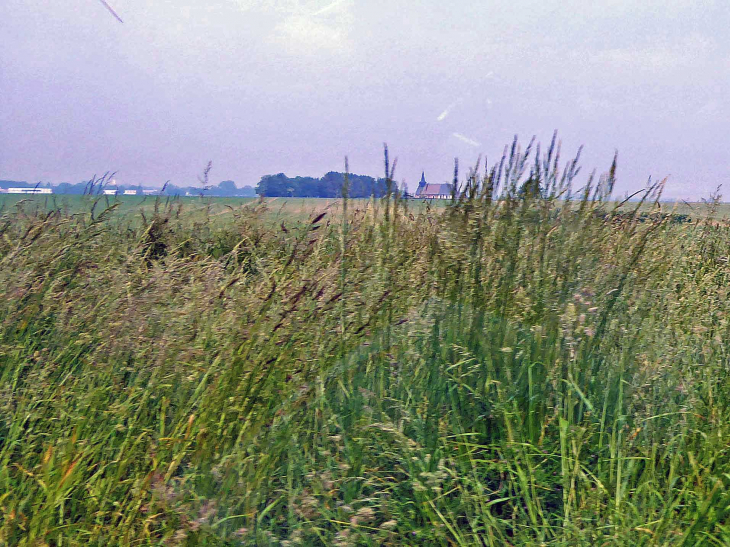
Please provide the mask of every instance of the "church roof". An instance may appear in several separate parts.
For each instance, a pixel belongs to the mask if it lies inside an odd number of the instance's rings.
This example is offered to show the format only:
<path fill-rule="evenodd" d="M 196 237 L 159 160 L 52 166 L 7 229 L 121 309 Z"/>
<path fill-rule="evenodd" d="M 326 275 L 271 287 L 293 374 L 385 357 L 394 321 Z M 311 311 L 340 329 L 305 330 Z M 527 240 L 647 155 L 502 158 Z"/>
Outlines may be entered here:
<path fill-rule="evenodd" d="M 416 197 L 422 197 L 426 198 L 431 197 L 450 196 L 452 192 L 450 184 L 431 184 L 427 183 L 424 185 L 419 187 L 416 193 Z"/>

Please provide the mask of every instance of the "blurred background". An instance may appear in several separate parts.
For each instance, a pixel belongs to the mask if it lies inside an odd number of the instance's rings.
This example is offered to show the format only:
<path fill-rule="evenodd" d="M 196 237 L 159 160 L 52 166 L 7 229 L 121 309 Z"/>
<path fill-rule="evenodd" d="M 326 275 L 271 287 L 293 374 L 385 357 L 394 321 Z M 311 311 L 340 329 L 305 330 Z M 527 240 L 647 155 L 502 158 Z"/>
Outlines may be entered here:
<path fill-rule="evenodd" d="M 555 129 L 559 131 L 565 160 L 584 144 L 583 171 L 608 169 L 615 149 L 619 151 L 618 195 L 644 187 L 648 177 L 671 176 L 664 197 L 696 200 L 707 196 L 730 177 L 725 138 L 729 115 L 725 94 L 730 78 L 728 10 L 719 2 L 609 0 L 598 3 L 564 0 L 495 2 L 374 0 L 185 0 L 168 1 L 110 0 L 122 24 L 97 0 L 29 1 L 4 0 L 0 5 L 0 179 L 74 183 L 111 169 L 120 184 L 191 184 L 212 159 L 211 178 L 255 186 L 262 175 L 283 172 L 290 176 L 319 176 L 330 170 L 343 170 L 347 154 L 352 172 L 381 177 L 383 141 L 399 159 L 395 177 L 414 191 L 423 170 L 432 183 L 449 181 L 456 156 L 466 168 L 482 154 L 495 161 L 516 133 L 526 145 L 534 134 L 546 147 Z"/>

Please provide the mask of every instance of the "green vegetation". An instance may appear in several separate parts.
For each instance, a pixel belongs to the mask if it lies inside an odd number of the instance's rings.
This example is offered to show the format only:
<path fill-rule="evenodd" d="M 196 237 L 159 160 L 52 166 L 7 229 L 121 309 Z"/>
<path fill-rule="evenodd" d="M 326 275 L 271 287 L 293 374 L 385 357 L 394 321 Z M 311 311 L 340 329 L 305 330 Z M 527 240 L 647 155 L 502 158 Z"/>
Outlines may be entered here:
<path fill-rule="evenodd" d="M 341 197 L 341 192 L 347 175 L 349 197 L 356 198 L 383 197 L 387 190 L 387 182 L 385 178 L 378 179 L 362 175 L 355 175 L 336 172 L 330 172 L 319 178 L 298 176 L 293 178 L 289 177 L 282 173 L 262 177 L 256 188 L 256 193 L 262 196 L 271 197 L 336 198 Z"/>
<path fill-rule="evenodd" d="M 16 187 L 21 188 L 51 188 L 54 194 L 65 196 L 69 195 L 76 196 L 91 196 L 104 194 L 104 190 L 115 190 L 120 195 L 128 190 L 136 193 L 131 195 L 144 195 L 142 185 L 117 185 L 113 179 L 114 173 L 109 172 L 100 177 L 95 176 L 91 179 L 74 184 L 66 182 L 56 184 L 46 183 L 30 183 L 23 181 L 0 180 L 0 189 L 4 189 Z M 213 163 L 209 163 L 199 181 L 199 185 L 195 186 L 179 187 L 173 184 L 168 183 L 155 192 L 170 196 L 187 196 L 244 197 L 256 197 L 254 188 L 248 185 L 238 188 L 234 181 L 228 180 L 222 181 L 217 185 L 209 183 L 209 175 Z"/>
<path fill-rule="evenodd" d="M 649 188 L 633 213 L 616 215 L 610 197 L 614 171 L 569 198 L 577 165 L 559 174 L 555 149 L 536 161 L 517 149 L 483 176 L 470 172 L 460 200 L 440 208 L 393 199 L 333 203 L 309 215 L 302 211 L 283 216 L 275 201 L 217 205 L 215 201 L 160 199 L 124 213 L 125 201 L 77 202 L 83 214 L 43 201 L 6 202 L 0 221 L 0 545 L 727 545 L 730 541 L 730 380 L 728 373 L 730 242 L 728 227 L 714 221 L 716 203 L 708 203 L 700 221 L 679 222 L 658 213 L 660 186 Z"/>
<path fill-rule="evenodd" d="M 144 218 L 154 214 L 155 209 L 175 207 L 177 216 L 194 222 L 204 219 L 207 214 L 216 219 L 230 213 L 232 208 L 238 208 L 254 203 L 257 198 L 214 198 L 161 196 L 67 195 L 58 194 L 46 195 L 37 195 L 1 194 L 0 199 L 0 214 L 6 214 L 8 218 L 18 214 L 19 207 L 25 214 L 35 215 L 44 214 L 54 211 L 62 216 L 86 215 L 91 217 L 110 207 L 114 207 L 114 220 L 144 222 Z"/>

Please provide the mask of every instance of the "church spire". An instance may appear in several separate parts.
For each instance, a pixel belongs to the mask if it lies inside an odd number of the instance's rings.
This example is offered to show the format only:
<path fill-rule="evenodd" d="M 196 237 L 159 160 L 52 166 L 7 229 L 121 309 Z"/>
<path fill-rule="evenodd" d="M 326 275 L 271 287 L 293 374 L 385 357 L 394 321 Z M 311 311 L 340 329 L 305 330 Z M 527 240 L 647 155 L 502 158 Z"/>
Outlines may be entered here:
<path fill-rule="evenodd" d="M 420 198 L 421 193 L 426 189 L 427 183 L 425 179 L 425 172 L 422 172 L 422 176 L 417 188 L 415 195 Z"/>

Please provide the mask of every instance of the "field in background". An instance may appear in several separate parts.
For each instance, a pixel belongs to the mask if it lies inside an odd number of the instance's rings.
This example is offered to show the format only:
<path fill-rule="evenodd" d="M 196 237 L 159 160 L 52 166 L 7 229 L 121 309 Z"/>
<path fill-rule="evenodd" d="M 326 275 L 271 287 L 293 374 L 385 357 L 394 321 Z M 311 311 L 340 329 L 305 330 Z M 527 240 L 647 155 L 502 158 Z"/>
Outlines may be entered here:
<path fill-rule="evenodd" d="M 661 215 L 657 187 L 648 190 L 638 213 L 616 212 L 610 197 L 611 178 L 603 179 L 593 197 L 567 203 L 559 199 L 572 176 L 560 179 L 549 158 L 539 176 L 547 191 L 535 193 L 518 166 L 527 164 L 518 150 L 501 171 L 469 180 L 459 201 L 434 207 L 387 198 L 376 202 L 320 200 L 120 199 L 0 200 L 0 545 L 392 545 L 433 546 L 508 545 L 729 545 L 730 536 L 730 227 L 700 218 L 690 222 Z"/>
<path fill-rule="evenodd" d="M 340 206 L 340 200 L 334 199 L 300 198 L 226 198 L 146 196 L 83 196 L 75 195 L 31 196 L 5 195 L 0 194 L 0 211 L 8 211 L 20 204 L 26 212 L 58 210 L 68 215 L 90 213 L 93 207 L 97 212 L 118 204 L 115 215 L 124 217 L 128 220 L 141 219 L 142 215 L 148 216 L 154 213 L 156 207 L 164 209 L 176 208 L 186 219 L 195 220 L 210 216 L 222 221 L 233 218 L 233 213 L 255 208 L 266 211 L 266 217 L 272 221 L 300 221 L 310 215 L 326 211 L 337 211 Z M 351 210 L 365 210 L 371 205 L 370 200 L 351 200 Z M 413 207 L 420 208 L 425 204 L 413 202 Z"/>
<path fill-rule="evenodd" d="M 94 202 L 98 202 L 95 209 L 102 210 L 118 202 L 118 213 L 130 217 L 141 214 L 149 215 L 155 210 L 155 203 L 159 207 L 169 207 L 171 203 L 183 205 L 184 214 L 192 218 L 207 214 L 223 217 L 241 209 L 265 205 L 269 218 L 274 221 L 301 220 L 312 214 L 318 214 L 325 211 L 335 212 L 339 210 L 341 201 L 337 199 L 299 198 L 227 198 L 144 196 L 85 196 L 73 195 L 29 196 L 0 194 L 0 211 L 6 211 L 23 201 L 23 209 L 44 211 L 55 209 L 62 211 L 66 214 L 89 213 Z M 713 211 L 707 202 L 677 202 L 662 202 L 658 210 L 667 214 L 681 215 L 694 220 L 707 218 L 710 214 L 718 220 L 730 219 L 730 203 L 717 203 Z M 409 200 L 406 207 L 417 213 L 429 208 L 443 209 L 449 201 L 439 200 L 428 201 L 418 200 Z M 350 209 L 364 211 L 371 207 L 371 200 L 359 199 L 350 201 Z M 625 203 L 620 210 L 627 212 L 638 206 L 636 201 Z M 652 210 L 653 204 L 642 204 L 639 210 L 644 213 Z M 615 205 L 619 202 L 612 202 L 606 206 Z"/>

